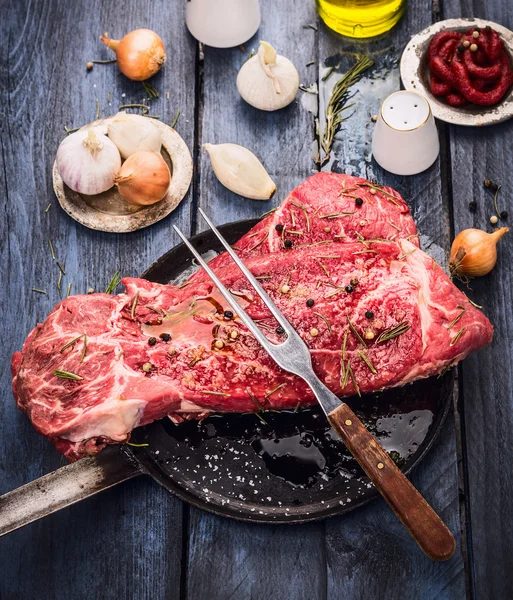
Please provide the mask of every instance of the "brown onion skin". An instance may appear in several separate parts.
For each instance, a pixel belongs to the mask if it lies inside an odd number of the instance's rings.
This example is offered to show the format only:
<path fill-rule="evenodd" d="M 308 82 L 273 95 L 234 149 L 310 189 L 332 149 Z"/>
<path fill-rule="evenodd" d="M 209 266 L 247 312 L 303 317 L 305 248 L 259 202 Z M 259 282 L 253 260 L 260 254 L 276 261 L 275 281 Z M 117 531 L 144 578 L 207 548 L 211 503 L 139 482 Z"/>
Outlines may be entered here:
<path fill-rule="evenodd" d="M 496 263 L 497 258 L 496 245 L 500 238 L 509 231 L 509 228 L 504 227 L 490 233 L 477 229 L 467 229 L 460 232 L 454 239 L 451 249 L 449 266 L 451 273 L 457 276 L 474 277 L 482 276 L 487 274 L 492 270 Z M 458 252 L 464 253 L 462 258 L 458 258 Z"/>
<path fill-rule="evenodd" d="M 101 36 L 100 40 L 116 53 L 117 63 L 120 70 L 125 76 L 132 80 L 139 81 L 147 80 L 158 72 L 166 60 L 165 48 L 161 38 L 154 32 L 148 29 L 137 29 L 127 34 L 120 40 L 114 40 Z"/>
<path fill-rule="evenodd" d="M 129 203 L 140 205 L 151 205 L 163 199 L 168 191 L 171 179 L 170 171 L 161 154 L 150 151 L 141 151 L 134 152 L 123 164 L 119 172 L 115 177 L 115 183 L 121 196 Z"/>

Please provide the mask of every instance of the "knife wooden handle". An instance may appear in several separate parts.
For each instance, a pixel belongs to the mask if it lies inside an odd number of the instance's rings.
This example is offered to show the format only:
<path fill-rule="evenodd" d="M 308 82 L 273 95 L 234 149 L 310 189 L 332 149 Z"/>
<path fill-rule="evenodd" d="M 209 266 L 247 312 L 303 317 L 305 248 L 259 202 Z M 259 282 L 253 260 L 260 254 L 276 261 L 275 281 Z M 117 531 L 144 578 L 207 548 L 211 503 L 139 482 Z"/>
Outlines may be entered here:
<path fill-rule="evenodd" d="M 420 547 L 431 559 L 439 561 L 447 560 L 453 555 L 456 546 L 454 538 L 449 530 L 432 508 L 391 459 L 346 403 L 329 413 L 328 418 L 332 425 L 360 465 Z"/>

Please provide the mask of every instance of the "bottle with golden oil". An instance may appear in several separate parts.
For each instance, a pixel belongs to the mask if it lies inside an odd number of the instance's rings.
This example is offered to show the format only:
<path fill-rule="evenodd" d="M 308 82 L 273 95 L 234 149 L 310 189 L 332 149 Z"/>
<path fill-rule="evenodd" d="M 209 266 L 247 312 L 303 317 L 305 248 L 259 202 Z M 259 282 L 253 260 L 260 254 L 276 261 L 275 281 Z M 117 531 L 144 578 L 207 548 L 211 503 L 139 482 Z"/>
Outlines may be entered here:
<path fill-rule="evenodd" d="M 388 31 L 397 23 L 405 11 L 407 0 L 315 0 L 319 14 L 328 27 L 345 36 L 356 38 L 366 38 L 379 35 Z"/>

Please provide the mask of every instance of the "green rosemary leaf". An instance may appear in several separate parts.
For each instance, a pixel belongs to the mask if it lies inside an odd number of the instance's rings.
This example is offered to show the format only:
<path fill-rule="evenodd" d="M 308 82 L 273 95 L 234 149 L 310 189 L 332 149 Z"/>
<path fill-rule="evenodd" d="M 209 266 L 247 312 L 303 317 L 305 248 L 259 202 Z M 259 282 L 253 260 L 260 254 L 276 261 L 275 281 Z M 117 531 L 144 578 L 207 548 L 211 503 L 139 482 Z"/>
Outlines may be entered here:
<path fill-rule="evenodd" d="M 367 349 L 367 345 L 366 343 L 357 330 L 349 318 L 348 314 L 347 316 L 347 320 L 350 327 L 353 333 L 364 347 L 366 349 Z"/>
<path fill-rule="evenodd" d="M 175 114 L 172 122 L 170 126 L 170 127 L 174 129 L 177 123 L 181 113 L 181 111 L 182 110 L 178 109 Z"/>
<path fill-rule="evenodd" d="M 248 395 L 258 408 L 259 410 L 263 412 L 265 410 L 264 408 L 259 402 L 249 389 L 246 389 L 246 391 Z"/>
<path fill-rule="evenodd" d="M 48 212 L 51 207 L 51 203 L 49 203 L 46 208 L 45 211 L 45 213 L 49 213 Z"/>
<path fill-rule="evenodd" d="M 405 332 L 410 329 L 410 324 L 403 322 L 393 327 L 389 328 L 385 330 L 380 334 L 376 340 L 377 344 L 385 342 L 389 340 L 397 337 Z"/>
<path fill-rule="evenodd" d="M 107 60 L 93 60 L 89 61 L 92 62 L 94 64 L 109 64 L 117 62 L 117 59 L 111 59 Z"/>
<path fill-rule="evenodd" d="M 229 394 L 221 392 L 216 391 L 204 390 L 197 390 L 201 393 L 209 395 L 215 395 L 229 397 Z"/>
<path fill-rule="evenodd" d="M 466 327 L 462 327 L 455 335 L 451 340 L 450 345 L 451 347 L 455 345 L 464 333 L 466 331 Z"/>
<path fill-rule="evenodd" d="M 459 305 L 456 307 L 461 309 L 461 312 L 447 325 L 447 329 L 451 329 L 462 317 L 466 311 L 467 310 L 463 307 Z"/>
<path fill-rule="evenodd" d="M 67 299 L 70 295 L 72 283 L 70 281 L 67 286 L 66 297 Z"/>
<path fill-rule="evenodd" d="M 71 379 L 69 380 L 79 381 L 84 379 L 80 376 L 76 374 L 66 371 L 58 370 L 54 370 L 54 376 L 65 379 Z"/>
<path fill-rule="evenodd" d="M 130 442 L 126 442 L 126 446 L 127 445 L 134 447 L 148 447 L 149 445 L 148 443 L 144 443 L 138 444 Z"/>
<path fill-rule="evenodd" d="M 48 293 L 44 290 L 36 288 L 32 288 L 32 291 L 35 292 L 42 294 L 48 295 L 46 294 Z"/>
<path fill-rule="evenodd" d="M 366 364 L 374 375 L 378 374 L 375 368 L 366 354 L 360 350 L 357 350 L 357 352 L 360 357 Z"/>
<path fill-rule="evenodd" d="M 109 283 L 106 288 L 105 293 L 110 294 L 112 293 L 119 284 L 120 283 L 122 278 L 121 274 L 119 270 L 117 270 L 112 277 Z"/>
<path fill-rule="evenodd" d="M 53 260 L 55 260 L 55 254 L 52 242 L 50 241 L 52 240 L 48 240 L 50 250 L 51 254 Z"/>
<path fill-rule="evenodd" d="M 264 397 L 265 398 L 267 398 L 280 389 L 286 385 L 285 383 L 282 383 L 280 384 L 272 390 L 266 393 Z"/>
<path fill-rule="evenodd" d="M 347 369 L 348 371 L 352 382 L 356 392 L 358 396 L 361 396 L 360 390 L 351 367 L 350 363 L 348 360 Z"/>
<path fill-rule="evenodd" d="M 314 314 L 320 318 L 325 322 L 329 333 L 332 333 L 331 323 L 330 322 L 325 316 L 320 313 L 316 312 L 313 312 L 313 314 Z"/>

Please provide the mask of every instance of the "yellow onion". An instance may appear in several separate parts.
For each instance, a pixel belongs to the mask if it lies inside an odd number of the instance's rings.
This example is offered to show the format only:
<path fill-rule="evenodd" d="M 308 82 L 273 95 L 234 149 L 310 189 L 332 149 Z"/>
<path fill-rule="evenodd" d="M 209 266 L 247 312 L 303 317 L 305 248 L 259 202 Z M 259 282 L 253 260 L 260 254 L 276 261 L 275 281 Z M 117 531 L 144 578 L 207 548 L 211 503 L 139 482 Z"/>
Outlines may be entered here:
<path fill-rule="evenodd" d="M 467 229 L 460 232 L 454 240 L 451 248 L 449 268 L 452 275 L 462 277 L 477 277 L 485 275 L 491 271 L 496 264 L 497 258 L 496 245 L 501 237 L 510 230 L 504 227 L 490 233 L 477 229 Z"/>
<path fill-rule="evenodd" d="M 127 202 L 140 205 L 151 205 L 163 199 L 169 188 L 171 177 L 169 169 L 161 154 L 151 151 L 140 150 L 134 153 L 123 163 L 119 172 L 114 179 L 120 194 Z"/>
<path fill-rule="evenodd" d="M 113 40 L 100 35 L 100 40 L 115 52 L 118 66 L 121 72 L 127 77 L 132 80 L 141 81 L 147 80 L 158 72 L 166 60 L 165 48 L 161 38 L 154 32 L 148 29 L 137 29 L 127 34 L 120 40 Z"/>

